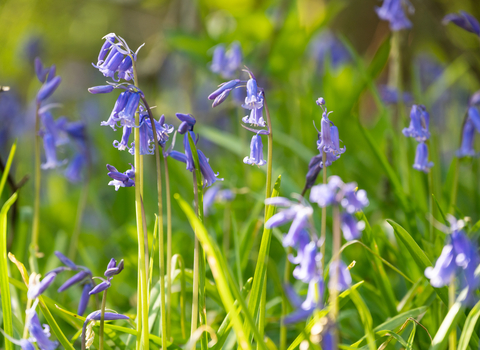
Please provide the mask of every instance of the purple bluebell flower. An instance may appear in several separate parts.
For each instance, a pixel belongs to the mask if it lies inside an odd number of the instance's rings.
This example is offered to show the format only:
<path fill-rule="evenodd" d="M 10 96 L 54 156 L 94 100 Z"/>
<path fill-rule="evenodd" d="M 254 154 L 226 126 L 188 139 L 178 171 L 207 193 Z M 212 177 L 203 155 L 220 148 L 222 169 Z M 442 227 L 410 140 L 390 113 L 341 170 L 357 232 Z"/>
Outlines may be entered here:
<path fill-rule="evenodd" d="M 313 280 L 309 282 L 307 297 L 303 302 L 290 285 L 283 286 L 287 296 L 295 310 L 290 314 L 285 317 L 284 322 L 287 324 L 295 323 L 304 320 L 310 316 L 316 309 L 320 309 L 322 307 L 323 289 L 324 291 L 323 281 L 319 280 Z"/>
<path fill-rule="evenodd" d="M 166 152 L 166 156 L 170 157 L 178 161 L 185 163 L 187 162 L 187 156 L 183 153 L 173 150 L 169 150 L 171 151 Z"/>
<path fill-rule="evenodd" d="M 183 142 L 186 158 L 186 169 L 191 172 L 195 169 L 192 150 L 191 149 L 189 140 L 188 135 L 188 133 L 189 133 L 196 144 L 196 140 L 197 141 L 195 133 L 192 131 L 190 131 L 184 134 Z"/>
<path fill-rule="evenodd" d="M 456 271 L 455 259 L 453 246 L 449 244 L 445 245 L 440 256 L 436 262 L 434 267 L 427 267 L 425 271 L 425 276 L 429 279 L 432 286 L 438 288 L 449 284 Z"/>
<path fill-rule="evenodd" d="M 235 194 L 229 189 L 223 189 L 219 186 L 215 185 L 206 190 L 203 199 L 204 215 L 206 216 L 210 213 L 210 209 L 215 202 L 230 202 L 235 198 Z"/>
<path fill-rule="evenodd" d="M 94 65 L 95 68 L 99 69 L 100 72 L 106 77 L 112 78 L 114 81 L 118 81 L 120 79 L 115 79 L 115 74 L 120 66 L 124 58 L 123 54 L 119 52 L 116 46 L 113 46 L 110 51 L 104 62 L 100 65 Z"/>
<path fill-rule="evenodd" d="M 306 191 L 313 187 L 320 172 L 323 167 L 322 160 L 322 154 L 318 154 L 313 157 L 312 158 L 309 163 L 308 167 L 308 171 L 306 175 L 306 180 L 304 188 L 302 192 L 302 196 L 303 195 L 307 192 Z"/>
<path fill-rule="evenodd" d="M 322 184 L 312 187 L 310 195 L 310 201 L 317 203 L 320 207 L 324 207 L 333 204 L 339 204 L 343 198 L 341 191 L 345 185 L 339 176 L 330 176 L 327 184 Z"/>
<path fill-rule="evenodd" d="M 173 125 L 165 124 L 165 117 L 163 114 L 158 121 L 154 119 L 154 122 L 157 135 L 155 138 L 153 134 L 153 129 L 151 123 L 150 118 L 146 117 L 145 121 L 149 129 L 149 135 L 150 139 L 153 144 L 158 140 L 158 144 L 163 148 L 168 140 L 170 135 L 174 130 Z"/>
<path fill-rule="evenodd" d="M 297 255 L 295 256 L 291 253 L 288 257 L 289 261 L 294 264 L 299 264 L 304 260 L 305 256 L 305 249 L 308 244 L 312 241 L 309 233 L 306 229 L 302 229 L 297 236 L 295 242 L 292 242 L 293 247 L 298 250 L 297 251 Z"/>
<path fill-rule="evenodd" d="M 139 105 L 141 97 L 139 92 L 132 92 L 128 97 L 124 108 L 118 112 L 118 117 L 120 121 L 121 125 L 127 125 L 125 126 L 135 127 L 135 113 Z"/>
<path fill-rule="evenodd" d="M 196 123 L 196 119 L 190 114 L 176 113 L 176 117 L 181 121 L 181 123 L 178 129 L 179 134 L 184 134 L 188 131 L 193 131 L 193 128 Z"/>
<path fill-rule="evenodd" d="M 227 98 L 231 91 L 240 85 L 246 83 L 238 79 L 236 79 L 225 83 L 220 84 L 219 88 L 210 94 L 208 97 L 209 100 L 214 100 L 212 107 L 216 107 L 220 104 Z"/>
<path fill-rule="evenodd" d="M 468 118 L 473 124 L 477 132 L 480 132 L 480 115 L 479 110 L 475 107 L 473 106 L 468 109 Z"/>
<path fill-rule="evenodd" d="M 261 91 L 258 91 L 257 83 L 255 78 L 251 77 L 247 82 L 246 86 L 247 92 L 247 96 L 245 99 L 245 103 L 241 105 L 243 108 L 248 109 L 258 109 L 262 107 L 263 105 L 263 100 L 261 97 L 262 94 Z"/>
<path fill-rule="evenodd" d="M 225 49 L 225 45 L 221 44 L 215 47 L 213 53 L 212 62 L 210 66 L 210 70 L 214 73 L 219 74 L 225 78 L 231 78 L 237 69 L 241 66 L 242 58 L 242 53 L 240 45 L 237 43 L 232 43 L 229 48 L 228 51 Z"/>
<path fill-rule="evenodd" d="M 342 230 L 344 237 L 347 241 L 351 241 L 352 240 L 357 239 L 361 236 L 361 232 L 365 227 L 365 223 L 362 221 L 358 222 L 354 216 L 348 213 L 343 213 L 341 218 L 341 222 Z"/>
<path fill-rule="evenodd" d="M 324 69 L 324 64 L 328 61 L 331 65 L 333 69 L 336 69 L 351 59 L 350 54 L 341 41 L 339 41 L 333 33 L 329 30 L 325 30 L 318 35 L 314 37 L 311 43 L 311 49 L 310 51 L 313 58 L 317 63 L 318 68 L 322 73 Z"/>
<path fill-rule="evenodd" d="M 323 111 L 322 115 L 321 124 L 321 131 L 319 134 L 319 139 L 317 142 L 317 148 L 319 149 L 320 153 L 325 152 L 327 156 L 326 166 L 330 166 L 332 162 L 340 158 L 340 155 L 344 153 L 346 149 L 346 147 L 340 148 L 340 143 L 338 129 L 329 119 L 328 116 L 332 111 L 328 112 L 327 108 L 324 106 L 326 101 L 322 98 L 318 98 L 316 102 L 317 105 L 321 107 Z M 321 167 L 325 166 L 324 165 L 322 160 Z"/>
<path fill-rule="evenodd" d="M 43 64 L 40 58 L 38 57 L 36 57 L 34 63 L 35 72 L 39 81 L 42 83 L 44 83 L 49 72 L 49 68 L 44 68 Z"/>
<path fill-rule="evenodd" d="M 131 169 L 123 173 L 120 173 L 116 168 L 112 166 L 107 164 L 107 170 L 108 168 L 109 172 L 107 175 L 113 179 L 113 180 L 108 183 L 108 185 L 115 186 L 115 189 L 117 192 L 120 187 L 130 187 L 135 186 L 135 182 L 134 180 L 135 174 L 135 170 L 132 164 L 129 165 L 131 165 Z"/>
<path fill-rule="evenodd" d="M 472 95 L 469 100 L 469 105 L 470 107 L 474 106 L 479 107 L 480 103 L 480 90 L 478 91 L 477 91 L 473 94 Z"/>
<path fill-rule="evenodd" d="M 30 281 L 28 290 L 27 295 L 29 299 L 35 299 L 39 296 L 52 284 L 55 279 L 57 275 L 57 271 L 52 271 L 48 273 L 47 273 L 45 277 L 40 281 L 38 279 L 34 281 Z"/>
<path fill-rule="evenodd" d="M 379 88 L 380 97 L 385 104 L 397 104 L 399 100 L 398 91 L 394 88 L 384 85 L 380 85 Z M 402 97 L 402 99 L 403 103 L 407 104 L 411 104 L 413 101 L 413 97 L 411 93 L 407 92 L 403 92 Z"/>
<path fill-rule="evenodd" d="M 223 181 L 223 178 L 218 178 L 218 173 L 216 174 L 214 173 L 209 164 L 208 160 L 201 150 L 197 150 L 199 160 L 199 164 L 200 168 L 204 181 L 204 187 L 208 187 L 210 186 L 217 181 Z"/>
<path fill-rule="evenodd" d="M 87 271 L 83 270 L 82 270 L 76 274 L 65 282 L 58 290 L 58 292 L 62 292 L 74 285 L 79 283 L 83 281 L 86 278 L 91 276 Z"/>
<path fill-rule="evenodd" d="M 433 162 L 429 162 L 428 159 L 428 148 L 426 144 L 422 142 L 418 144 L 416 151 L 415 161 L 413 167 L 414 169 L 425 172 L 429 172 L 429 168 L 430 168 L 434 165 Z"/>
<path fill-rule="evenodd" d="M 108 120 L 106 121 L 102 121 L 101 124 L 103 126 L 108 126 L 112 127 L 113 130 L 117 130 L 114 128 L 118 127 L 118 122 L 121 118 L 119 117 L 119 113 L 124 109 L 130 96 L 133 93 L 127 92 L 129 91 L 125 91 L 121 93 L 120 93 L 119 97 L 118 97 L 113 109 Z"/>
<path fill-rule="evenodd" d="M 118 320 L 122 319 L 126 320 L 130 318 L 129 317 L 121 314 L 110 312 L 105 312 L 104 315 L 104 320 L 108 321 L 113 320 Z M 101 310 L 97 310 L 88 315 L 85 322 L 93 321 L 100 321 L 101 317 Z"/>
<path fill-rule="evenodd" d="M 107 280 L 104 280 L 99 284 L 92 289 L 89 293 L 91 295 L 99 293 L 106 290 L 107 289 L 111 286 L 111 281 L 115 275 L 117 275 L 123 271 L 124 267 L 124 263 L 123 259 L 117 264 L 116 260 L 112 258 L 107 266 L 107 268 L 104 274 L 107 278 Z"/>
<path fill-rule="evenodd" d="M 255 164 L 258 166 L 262 166 L 266 164 L 266 160 L 263 159 L 263 146 L 260 134 L 260 132 L 255 135 L 252 138 L 250 146 L 250 157 L 246 156 L 243 161 L 245 164 L 249 164 L 251 165 Z"/>
<path fill-rule="evenodd" d="M 89 294 L 92 295 L 97 294 L 104 291 L 110 287 L 111 286 L 111 282 L 107 280 L 106 280 L 97 285 L 92 289 L 90 290 Z"/>
<path fill-rule="evenodd" d="M 115 35 L 114 33 L 110 33 L 104 37 L 105 41 L 99 53 L 98 58 L 97 65 L 101 65 L 104 61 L 104 60 L 115 41 Z"/>
<path fill-rule="evenodd" d="M 262 102 L 262 106 L 259 108 L 255 109 L 251 109 L 250 114 L 249 116 L 246 116 L 241 120 L 245 123 L 251 124 L 256 126 L 265 127 L 265 121 L 263 117 L 263 98 L 260 94 L 259 97 L 260 98 Z"/>
<path fill-rule="evenodd" d="M 57 341 L 52 341 L 49 339 L 51 335 L 50 334 L 50 330 L 48 325 L 44 325 L 44 329 L 42 326 L 35 311 L 31 310 L 29 312 L 29 331 L 32 338 L 36 343 L 38 347 L 42 350 L 52 350 L 56 349 L 59 345 Z"/>
<path fill-rule="evenodd" d="M 365 190 L 357 190 L 357 184 L 353 182 L 352 183 L 348 183 L 344 185 L 342 190 L 343 192 L 343 197 L 341 201 L 341 204 L 350 215 L 361 210 L 365 207 L 369 205 L 369 200 L 368 202 L 367 194 Z"/>
<path fill-rule="evenodd" d="M 132 130 L 132 128 L 127 126 L 124 126 L 123 129 L 122 137 L 120 143 L 117 139 L 113 142 L 113 146 L 119 150 L 123 150 L 128 149 L 130 135 Z"/>
<path fill-rule="evenodd" d="M 459 27 L 480 37 L 480 25 L 477 19 L 468 13 L 464 11 L 460 11 L 458 15 L 454 13 L 446 15 L 443 19 L 442 24 L 446 25 L 451 22 Z"/>
<path fill-rule="evenodd" d="M 46 82 L 49 82 L 55 77 L 56 73 L 56 66 L 53 64 L 50 68 L 48 72 L 48 76 L 47 77 Z"/>
<path fill-rule="evenodd" d="M 321 255 L 318 251 L 316 242 L 310 241 L 304 248 L 302 254 L 302 258 L 303 258 L 295 268 L 293 272 L 293 276 L 297 279 L 307 283 L 314 279 L 318 277 L 319 266 L 321 261 Z"/>
<path fill-rule="evenodd" d="M 151 143 L 152 139 L 150 137 L 149 132 L 151 131 L 148 126 L 145 119 L 144 119 L 140 122 L 139 131 L 139 136 L 140 136 L 138 141 L 139 145 L 139 154 L 142 155 L 150 155 L 154 154 L 154 149 L 155 145 Z M 129 150 L 129 153 L 133 155 L 135 154 L 135 148 L 136 146 L 134 141 L 132 144 L 132 146 Z"/>
<path fill-rule="evenodd" d="M 285 208 L 274 215 L 266 222 L 265 227 L 270 229 L 271 228 L 283 225 L 291 221 L 292 223 L 288 232 L 285 236 L 282 243 L 284 247 L 289 247 L 287 246 L 295 247 L 301 238 L 303 230 L 309 226 L 309 219 L 313 213 L 313 209 L 309 206 L 306 206 L 300 203 L 295 203 L 283 197 L 277 197 L 273 198 L 269 198 L 265 200 L 265 204 L 283 207 Z"/>
<path fill-rule="evenodd" d="M 88 305 L 89 300 L 90 296 L 89 292 L 93 289 L 94 285 L 91 283 L 86 283 L 83 287 L 77 311 L 77 314 L 81 316 L 84 314 Z"/>
<path fill-rule="evenodd" d="M 82 179 L 82 170 L 86 162 L 85 157 L 82 153 L 77 153 L 67 167 L 64 173 L 65 176 L 70 182 L 75 183 L 80 182 Z"/>
<path fill-rule="evenodd" d="M 88 89 L 89 92 L 93 94 L 100 94 L 109 93 L 113 91 L 114 90 L 114 86 L 112 85 L 104 85 L 100 86 L 96 86 L 89 88 Z"/>
<path fill-rule="evenodd" d="M 423 105 L 413 105 L 411 109 L 410 116 L 410 124 L 408 128 L 404 128 L 402 132 L 407 137 L 411 137 L 415 138 L 419 142 L 423 142 L 430 138 L 429 127 L 429 114 Z"/>
<path fill-rule="evenodd" d="M 73 270 L 78 270 L 79 267 L 72 261 L 60 252 L 59 251 L 55 251 L 54 253 L 59 260 L 66 266 Z"/>
<path fill-rule="evenodd" d="M 225 55 L 226 51 L 225 46 L 226 45 L 220 44 L 214 48 L 213 54 L 212 61 L 210 65 L 210 69 L 213 73 L 220 74 L 221 74 L 224 68 L 225 60 Z"/>
<path fill-rule="evenodd" d="M 338 271 L 337 279 L 337 283 L 336 290 L 340 292 L 345 290 L 349 288 L 352 282 L 352 279 L 348 268 L 342 260 L 335 260 L 330 264 L 329 273 L 330 277 L 328 286 L 330 290 L 334 288 L 333 282 L 334 276 Z"/>
<path fill-rule="evenodd" d="M 133 64 L 132 60 L 129 56 L 125 56 L 125 57 L 122 62 L 119 66 L 117 72 L 118 70 L 118 77 L 119 79 L 128 80 L 126 81 L 132 80 L 134 76 L 133 71 Z"/>
<path fill-rule="evenodd" d="M 408 0 L 384 0 L 384 1 L 381 7 L 375 9 L 379 18 L 386 21 L 390 22 L 390 29 L 393 31 L 398 31 L 404 29 L 412 28 L 412 24 L 405 14 L 404 7 L 406 7 L 409 13 L 413 13 L 414 9 Z"/>
<path fill-rule="evenodd" d="M 459 150 L 457 150 L 456 154 L 458 158 L 467 157 L 472 157 L 476 155 L 474 148 L 474 143 L 475 129 L 474 125 L 472 121 L 467 119 L 463 127 L 462 136 L 461 146 Z"/>
<path fill-rule="evenodd" d="M 61 82 L 61 77 L 57 76 L 51 80 L 46 82 L 40 89 L 37 94 L 37 101 L 38 103 L 45 100 L 53 94 L 53 93 L 57 88 Z"/>
<path fill-rule="evenodd" d="M 53 135 L 49 133 L 45 133 L 43 137 L 46 162 L 41 165 L 41 168 L 45 170 L 46 169 L 51 169 L 61 165 L 65 163 L 57 160 L 56 147 L 55 143 L 55 139 Z"/>

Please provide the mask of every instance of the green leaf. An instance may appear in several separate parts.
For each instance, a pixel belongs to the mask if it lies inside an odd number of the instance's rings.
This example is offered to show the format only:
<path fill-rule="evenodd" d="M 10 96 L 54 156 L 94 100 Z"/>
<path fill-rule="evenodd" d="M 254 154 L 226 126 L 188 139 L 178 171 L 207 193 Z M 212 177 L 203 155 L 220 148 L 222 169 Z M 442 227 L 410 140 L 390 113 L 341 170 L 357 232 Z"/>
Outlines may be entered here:
<path fill-rule="evenodd" d="M 58 340 L 66 350 L 75 350 L 66 337 L 58 325 L 50 312 L 50 311 L 43 300 L 43 299 L 40 295 L 39 300 L 40 300 L 39 305 L 43 314 L 49 325 L 51 330 L 55 335 Z"/>
<path fill-rule="evenodd" d="M 480 300 L 472 309 L 468 315 L 461 334 L 458 345 L 458 350 L 467 350 L 469 342 L 472 336 L 475 329 L 476 324 L 480 316 Z"/>
<path fill-rule="evenodd" d="M 3 193 L 3 190 L 8 177 L 8 176 L 11 166 L 16 149 L 16 143 L 15 141 L 11 148 L 5 167 L 0 182 L 0 198 Z"/>
<path fill-rule="evenodd" d="M 407 341 L 407 345 L 405 350 L 413 350 L 413 342 L 415 337 L 416 329 L 416 324 L 415 322 L 411 322 L 413 326 L 412 332 L 411 332 Z"/>
<path fill-rule="evenodd" d="M 358 311 L 366 333 L 368 349 L 372 350 L 376 350 L 375 341 L 375 337 L 372 330 L 373 322 L 371 314 L 367 306 L 364 301 L 356 290 L 351 290 L 351 299 L 355 305 Z"/>
<path fill-rule="evenodd" d="M 12 309 L 10 291 L 8 271 L 7 250 L 7 215 L 8 211 L 18 197 L 16 191 L 4 204 L 0 212 L 0 290 L 2 303 L 3 323 L 3 327 L 6 334 L 13 337 L 13 328 Z M 14 350 L 14 344 L 5 338 L 5 350 Z M 7 171 L 5 171 L 2 178 L 2 182 L 6 177 Z M 9 167 L 8 162 L 7 165 Z"/>
<path fill-rule="evenodd" d="M 383 337 L 385 336 L 393 338 L 399 342 L 402 346 L 406 348 L 408 346 L 404 339 L 398 334 L 392 331 L 388 330 L 383 330 L 375 333 L 381 337 Z"/>

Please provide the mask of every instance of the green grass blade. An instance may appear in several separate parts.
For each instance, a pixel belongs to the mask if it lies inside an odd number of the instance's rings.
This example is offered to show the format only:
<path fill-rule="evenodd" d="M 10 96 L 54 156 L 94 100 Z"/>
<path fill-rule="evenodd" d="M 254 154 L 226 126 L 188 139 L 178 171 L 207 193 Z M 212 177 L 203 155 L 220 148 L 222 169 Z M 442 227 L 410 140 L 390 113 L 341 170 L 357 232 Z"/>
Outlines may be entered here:
<path fill-rule="evenodd" d="M 387 336 L 388 337 L 393 338 L 399 342 L 404 348 L 407 348 L 408 345 L 403 338 L 398 334 L 392 331 L 387 330 L 383 330 L 375 333 L 381 337 Z"/>
<path fill-rule="evenodd" d="M 7 260 L 7 214 L 9 209 L 16 200 L 17 198 L 17 193 L 14 193 L 4 204 L 0 212 L 0 230 L 1 234 L 0 239 L 0 290 L 2 303 L 3 323 L 3 327 L 6 334 L 13 337 L 13 328 L 12 307 L 11 302 Z M 5 350 L 14 350 L 14 344 L 7 339 L 5 339 Z M 7 168 L 4 174 L 3 173 L 2 182 L 7 173 Z"/>
<path fill-rule="evenodd" d="M 475 329 L 476 324 L 480 316 L 480 300 L 472 309 L 468 315 L 462 332 L 459 341 L 458 346 L 458 350 L 467 350 L 469 342 L 472 336 Z"/>
<path fill-rule="evenodd" d="M 49 325 L 51 330 L 55 335 L 58 340 L 61 344 L 66 350 L 75 350 L 58 325 L 53 316 L 41 297 L 39 297 L 40 301 L 39 305 L 43 314 Z"/>
<path fill-rule="evenodd" d="M 357 309 L 364 327 L 366 333 L 368 349 L 372 350 L 376 350 L 375 342 L 375 338 L 374 334 L 372 330 L 373 322 L 371 314 L 367 306 L 364 301 L 356 290 L 352 290 L 350 297 Z"/>
<path fill-rule="evenodd" d="M 412 332 L 411 332 L 407 341 L 407 345 L 405 350 L 413 350 L 413 344 L 415 336 L 416 330 L 416 323 L 414 322 L 412 322 L 413 327 Z"/>
<path fill-rule="evenodd" d="M 16 143 L 15 141 L 11 148 L 5 167 L 5 168 L 0 181 L 0 198 L 3 193 L 3 190 L 8 177 L 9 172 L 11 167 L 16 149 Z"/>

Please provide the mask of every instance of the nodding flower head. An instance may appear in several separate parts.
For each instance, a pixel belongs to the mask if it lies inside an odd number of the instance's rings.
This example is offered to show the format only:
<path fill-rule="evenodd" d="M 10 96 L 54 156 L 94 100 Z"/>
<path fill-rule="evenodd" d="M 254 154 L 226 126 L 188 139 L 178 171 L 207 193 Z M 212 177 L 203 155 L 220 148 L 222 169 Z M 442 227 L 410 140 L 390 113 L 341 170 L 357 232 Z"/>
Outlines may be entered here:
<path fill-rule="evenodd" d="M 196 123 L 196 119 L 190 114 L 176 113 L 176 116 L 181 122 L 180 126 L 178 127 L 178 131 L 180 134 L 184 134 L 188 131 L 193 131 L 193 128 Z"/>
<path fill-rule="evenodd" d="M 414 9 L 408 0 L 384 0 L 384 1 L 381 7 L 375 9 L 379 18 L 386 21 L 390 22 L 390 29 L 393 31 L 398 31 L 404 29 L 412 28 L 412 24 L 407 17 L 405 13 L 404 7 L 406 7 L 409 13 L 413 13 Z"/>
<path fill-rule="evenodd" d="M 140 92 L 134 92 L 130 93 L 126 102 L 123 109 L 118 112 L 118 121 L 120 121 L 120 124 L 124 126 L 124 125 L 132 127 L 136 126 L 135 125 L 135 113 L 139 105 L 141 97 Z"/>
<path fill-rule="evenodd" d="M 426 144 L 422 142 L 420 143 L 419 143 L 416 150 L 415 161 L 413 167 L 414 169 L 425 172 L 429 172 L 429 169 L 434 166 L 433 162 L 429 162 L 428 159 L 428 148 Z"/>
<path fill-rule="evenodd" d="M 332 162 L 340 158 L 340 155 L 344 153 L 347 147 L 340 148 L 340 142 L 338 129 L 328 117 L 330 113 L 325 106 L 325 100 L 322 98 L 318 98 L 316 102 L 323 110 L 321 122 L 321 130 L 319 134 L 319 139 L 316 143 L 321 155 L 324 151 L 327 156 L 327 160 L 325 165 L 323 164 L 323 160 L 320 164 L 321 167 L 326 166 L 331 166 Z"/>
<path fill-rule="evenodd" d="M 480 25 L 477 19 L 471 15 L 464 11 L 460 11 L 458 15 L 454 13 L 446 15 L 443 19 L 442 24 L 446 25 L 451 22 L 459 27 L 480 37 Z"/>
<path fill-rule="evenodd" d="M 319 278 L 320 265 L 321 259 L 321 255 L 318 251 L 317 245 L 315 241 L 311 241 L 304 247 L 302 255 L 303 259 L 299 263 L 299 265 L 295 268 L 293 272 L 293 276 L 297 279 L 307 283 L 311 281 Z"/>
<path fill-rule="evenodd" d="M 61 82 L 61 77 L 57 76 L 50 80 L 47 80 L 37 93 L 37 102 L 39 103 L 45 100 L 53 94 L 58 87 Z"/>
<path fill-rule="evenodd" d="M 131 94 L 131 92 L 127 91 L 125 91 L 121 93 L 117 99 L 113 109 L 108 120 L 106 121 L 102 121 L 101 124 L 103 126 L 110 126 L 115 131 L 117 126 L 118 128 L 118 122 L 122 119 L 119 117 L 119 113 L 124 109 Z"/>
<path fill-rule="evenodd" d="M 44 329 L 42 326 L 35 311 L 33 310 L 28 310 L 29 324 L 29 331 L 32 337 L 37 344 L 40 349 L 45 350 L 52 350 L 56 349 L 59 345 L 57 341 L 53 341 L 49 339 L 51 335 L 50 330 L 48 325 L 44 325 Z"/>
<path fill-rule="evenodd" d="M 211 71 L 220 75 L 225 78 L 230 78 L 235 74 L 236 70 L 240 68 L 242 60 L 242 51 L 240 45 L 237 43 L 232 43 L 227 51 L 224 44 L 217 45 L 214 49 L 212 60 L 210 67 Z"/>
<path fill-rule="evenodd" d="M 128 149 L 130 135 L 132 130 L 132 128 L 127 126 L 124 126 L 123 129 L 122 137 L 120 142 L 116 140 L 113 142 L 113 146 L 119 150 L 123 150 Z"/>
<path fill-rule="evenodd" d="M 324 285 L 322 280 L 319 279 L 315 280 L 316 279 L 309 281 L 307 297 L 304 301 L 299 297 L 290 285 L 284 286 L 285 293 L 295 310 L 290 314 L 286 316 L 284 320 L 286 324 L 295 323 L 307 319 L 316 309 L 320 309 L 323 305 L 322 298 L 323 300 Z"/>
<path fill-rule="evenodd" d="M 130 169 L 123 173 L 120 173 L 116 168 L 112 166 L 107 164 L 107 168 L 109 171 L 107 175 L 113 179 L 107 184 L 115 187 L 116 192 L 121 187 L 131 187 L 136 185 L 134 180 L 135 174 L 135 169 L 131 163 L 131 169 Z"/>
<path fill-rule="evenodd" d="M 402 132 L 406 136 L 415 138 L 419 142 L 423 142 L 430 138 L 429 127 L 429 114 L 426 110 L 425 106 L 421 105 L 413 105 L 411 109 L 410 116 L 410 124 L 408 128 L 404 128 Z"/>
<path fill-rule="evenodd" d="M 262 106 L 259 108 L 251 109 L 250 114 L 249 116 L 245 116 L 242 120 L 243 122 L 247 124 L 247 123 L 255 126 L 265 127 L 265 121 L 263 117 L 263 98 L 261 94 L 259 94 L 259 98 L 262 102 Z"/>
<path fill-rule="evenodd" d="M 114 276 L 117 275 L 123 271 L 124 267 L 124 263 L 123 259 L 117 264 L 116 260 L 112 258 L 107 266 L 107 268 L 104 274 L 107 278 L 106 280 L 101 278 L 103 281 L 92 289 L 90 290 L 89 295 L 97 294 L 107 289 L 111 286 L 111 282 Z"/>
<path fill-rule="evenodd" d="M 263 159 L 263 146 L 261 138 L 260 132 L 255 135 L 252 138 L 250 146 L 250 157 L 246 156 L 243 161 L 245 164 L 249 164 L 251 165 L 255 164 L 258 166 L 262 166 L 266 164 L 266 160 Z"/>
<path fill-rule="evenodd" d="M 348 213 L 343 213 L 341 218 L 341 222 L 342 230 L 344 237 L 348 242 L 352 240 L 357 239 L 361 236 L 361 233 L 365 227 L 365 223 L 362 221 L 357 221 L 355 217 Z"/>
<path fill-rule="evenodd" d="M 461 147 L 457 150 L 456 154 L 458 158 L 467 157 L 472 157 L 476 155 L 474 147 L 474 143 L 475 129 L 474 125 L 472 121 L 467 119 L 463 127 L 462 136 Z"/>
<path fill-rule="evenodd" d="M 208 160 L 201 150 L 196 151 L 198 154 L 199 164 L 202 175 L 204 179 L 204 187 L 208 187 L 210 186 L 218 180 L 223 182 L 223 178 L 218 178 L 218 172 L 216 175 L 213 171 L 209 164 Z"/>
<path fill-rule="evenodd" d="M 248 109 L 258 109 L 262 107 L 263 103 L 262 92 L 258 90 L 257 83 L 255 78 L 251 77 L 247 82 L 246 87 L 247 92 L 247 96 L 245 99 L 245 103 L 241 105 L 243 108 Z"/>
<path fill-rule="evenodd" d="M 338 291 L 343 291 L 349 288 L 352 282 L 352 280 L 349 269 L 342 260 L 335 260 L 330 264 L 329 273 L 330 277 L 328 286 L 330 290 L 334 288 Z M 338 285 L 334 286 L 334 282 L 335 278 Z"/>

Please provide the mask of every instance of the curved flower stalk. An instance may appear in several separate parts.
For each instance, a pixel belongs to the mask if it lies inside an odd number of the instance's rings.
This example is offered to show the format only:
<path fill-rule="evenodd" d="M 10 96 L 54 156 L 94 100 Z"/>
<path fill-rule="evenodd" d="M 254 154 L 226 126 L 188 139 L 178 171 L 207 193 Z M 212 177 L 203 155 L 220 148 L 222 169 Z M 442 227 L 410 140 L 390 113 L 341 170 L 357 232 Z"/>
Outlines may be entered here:
<path fill-rule="evenodd" d="M 393 31 L 398 31 L 404 29 L 408 29 L 412 27 L 412 24 L 405 14 L 405 8 L 410 14 L 414 14 L 414 8 L 408 0 L 384 0 L 382 6 L 375 9 L 379 18 L 383 20 L 388 21 L 390 25 L 390 29 Z"/>

